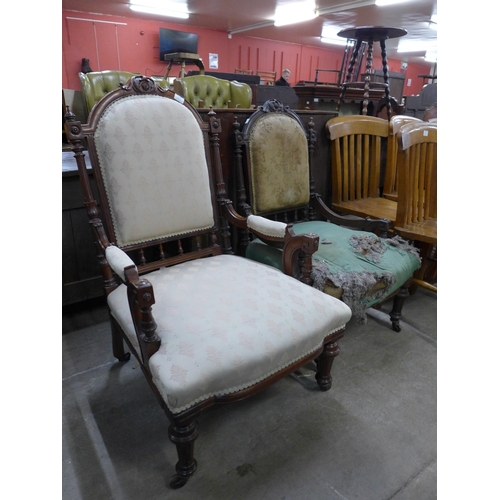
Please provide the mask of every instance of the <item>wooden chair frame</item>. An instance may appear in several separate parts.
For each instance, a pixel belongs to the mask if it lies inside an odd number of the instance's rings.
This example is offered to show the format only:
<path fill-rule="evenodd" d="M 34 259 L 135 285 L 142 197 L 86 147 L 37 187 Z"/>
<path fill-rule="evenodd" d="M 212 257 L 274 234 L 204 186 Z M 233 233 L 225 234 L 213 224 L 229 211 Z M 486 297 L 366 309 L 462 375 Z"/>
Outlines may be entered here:
<path fill-rule="evenodd" d="M 387 237 L 392 223 L 386 219 L 376 219 L 369 217 L 361 217 L 354 215 L 340 215 L 329 208 L 315 189 L 315 181 L 312 174 L 314 167 L 314 152 L 316 140 L 316 132 L 314 128 L 314 120 L 310 118 L 306 129 L 297 114 L 278 100 L 269 100 L 247 119 L 243 127 L 236 119 L 233 126 L 235 130 L 235 163 L 237 167 L 237 181 L 238 201 L 237 206 L 239 213 L 248 217 L 255 213 L 271 219 L 295 224 L 310 221 L 323 221 L 346 228 L 377 234 L 383 238 Z M 309 180 L 309 202 L 303 206 L 292 209 L 285 209 L 267 213 L 255 212 L 249 200 L 254 199 L 250 168 L 252 163 L 249 146 L 251 131 L 255 124 L 264 114 L 280 113 L 290 116 L 301 126 L 308 144 Z M 408 281 L 394 294 L 390 296 L 394 298 L 393 308 L 390 313 L 392 328 L 396 331 L 401 331 L 400 321 L 404 301 L 409 294 L 412 279 L 410 275 Z M 238 251 L 240 255 L 244 255 L 252 237 L 248 231 L 242 229 L 238 236 Z M 336 294 L 337 291 L 330 290 L 326 293 Z M 267 242 L 266 237 L 260 238 Z M 323 236 L 318 232 L 319 238 Z M 384 300 L 391 298 L 387 296 Z"/>
<path fill-rule="evenodd" d="M 398 133 L 399 152 L 398 157 L 398 203 L 397 216 L 394 227 L 395 232 L 403 237 L 414 241 L 421 248 L 422 266 L 416 273 L 414 283 L 430 290 L 437 292 L 437 287 L 425 279 L 429 266 L 434 259 L 437 247 L 437 124 L 425 122 L 411 122 L 401 127 Z"/>
<path fill-rule="evenodd" d="M 398 153 L 399 149 L 398 144 L 398 134 L 402 126 L 408 123 L 423 123 L 419 118 L 402 115 L 395 115 L 390 119 L 389 126 L 389 132 L 387 144 L 387 151 L 386 166 L 383 191 L 383 197 L 397 202 L 397 171 Z"/>
<path fill-rule="evenodd" d="M 274 85 L 276 80 L 276 72 L 274 71 L 266 71 L 256 70 L 256 75 L 260 77 L 260 80 L 264 82 L 264 85 Z"/>
<path fill-rule="evenodd" d="M 389 130 L 389 122 L 381 118 L 366 116 L 351 115 L 333 118 L 328 121 L 326 125 L 327 133 L 331 142 L 332 180 L 332 209 L 337 212 L 351 214 L 363 217 L 384 218 L 394 222 L 396 215 L 397 202 L 381 197 L 384 141 L 387 141 Z"/>

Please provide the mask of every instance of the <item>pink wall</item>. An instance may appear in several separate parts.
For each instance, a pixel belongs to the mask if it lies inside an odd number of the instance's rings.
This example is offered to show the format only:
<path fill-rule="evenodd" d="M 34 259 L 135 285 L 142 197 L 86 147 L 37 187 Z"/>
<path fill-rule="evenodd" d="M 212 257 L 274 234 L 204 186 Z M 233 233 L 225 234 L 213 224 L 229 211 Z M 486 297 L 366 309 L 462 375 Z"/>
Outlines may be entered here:
<path fill-rule="evenodd" d="M 62 88 L 80 90 L 78 75 L 81 65 L 82 58 L 88 58 L 93 71 L 112 69 L 141 73 L 147 75 L 165 75 L 168 64 L 159 60 L 159 28 L 162 27 L 198 33 L 199 37 L 199 53 L 208 71 L 209 53 L 218 54 L 218 68 L 211 71 L 233 72 L 235 68 L 243 68 L 267 71 L 276 71 L 278 76 L 284 68 L 290 69 L 292 73 L 289 81 L 293 85 L 300 80 L 314 80 L 316 68 L 327 69 L 340 69 L 343 55 L 343 48 L 332 45 L 325 49 L 302 45 L 271 41 L 248 36 L 234 35 L 230 40 L 225 32 L 183 26 L 168 22 L 146 21 L 129 17 L 106 16 L 82 12 L 62 11 Z M 409 63 L 406 73 L 411 85 L 405 85 L 405 94 L 417 94 L 424 82 L 417 74 L 430 74 L 432 64 L 413 65 Z M 321 72 L 318 76 L 319 81 L 335 82 L 337 76 L 333 73 Z M 388 59 L 389 70 L 401 72 L 400 61 Z M 382 69 L 381 58 L 377 56 L 375 51 L 372 69 Z M 180 66 L 173 66 L 170 76 L 177 76 Z M 186 70 L 198 68 L 195 66 L 187 66 Z"/>

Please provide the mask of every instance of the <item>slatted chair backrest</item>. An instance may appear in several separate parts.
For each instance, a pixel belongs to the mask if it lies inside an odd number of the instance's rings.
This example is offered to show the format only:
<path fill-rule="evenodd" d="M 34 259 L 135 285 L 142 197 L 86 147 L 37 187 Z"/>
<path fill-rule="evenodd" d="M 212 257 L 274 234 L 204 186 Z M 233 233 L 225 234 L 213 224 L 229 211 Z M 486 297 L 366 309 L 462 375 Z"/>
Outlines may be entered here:
<path fill-rule="evenodd" d="M 359 200 L 370 197 L 375 198 L 380 196 L 380 181 L 382 162 L 383 140 L 388 137 L 388 121 L 381 118 L 366 116 L 352 115 L 334 118 L 328 121 L 327 128 L 331 142 L 332 166 L 332 203 L 340 203 L 346 201 Z"/>
<path fill-rule="evenodd" d="M 437 219 L 437 125 L 423 122 L 421 123 L 412 123 L 402 126 L 398 134 L 399 149 L 398 162 L 398 201 L 396 227 L 405 227 L 411 224 L 419 224 L 429 219 Z"/>
<path fill-rule="evenodd" d="M 415 117 L 403 115 L 396 115 L 391 118 L 389 125 L 389 134 L 387 144 L 387 152 L 385 176 L 384 180 L 383 195 L 385 197 L 392 200 L 397 201 L 397 170 L 398 148 L 398 133 L 402 126 L 408 123 L 423 123 L 420 119 Z"/>

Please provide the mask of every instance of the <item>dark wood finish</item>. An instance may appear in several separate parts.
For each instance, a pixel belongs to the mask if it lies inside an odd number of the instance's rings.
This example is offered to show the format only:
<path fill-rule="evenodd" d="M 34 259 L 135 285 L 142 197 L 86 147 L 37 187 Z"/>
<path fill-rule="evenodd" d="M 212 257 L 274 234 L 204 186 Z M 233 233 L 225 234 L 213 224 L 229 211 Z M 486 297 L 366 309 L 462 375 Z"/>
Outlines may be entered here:
<path fill-rule="evenodd" d="M 205 69 L 204 73 L 205 75 L 214 76 L 214 77 L 231 81 L 233 80 L 244 83 L 250 84 L 259 85 L 260 79 L 257 75 L 240 73 L 233 73 L 213 71 L 206 71 Z M 191 76 L 196 75 L 201 73 L 195 70 L 191 70 L 187 72 L 187 76 Z"/>
<path fill-rule="evenodd" d="M 271 99 L 276 99 L 292 109 L 298 109 L 298 98 L 296 93 L 292 87 L 269 85 L 250 85 L 252 89 L 252 102 L 256 107 L 261 106 L 267 101 Z"/>
<path fill-rule="evenodd" d="M 293 87 L 298 98 L 298 110 L 328 110 L 338 115 L 337 107 L 342 93 L 342 88 L 334 85 L 323 85 L 306 84 Z M 346 87 L 343 99 L 344 106 L 352 103 L 357 105 L 358 113 L 355 114 L 360 114 L 361 108 L 358 106 L 363 103 L 364 97 L 364 89 Z M 384 89 L 369 89 L 369 99 L 373 106 L 384 96 Z"/>
<path fill-rule="evenodd" d="M 388 115 L 389 120 L 392 115 L 390 99 L 390 90 L 388 74 L 387 53 L 385 40 L 401 37 L 407 34 L 406 30 L 400 28 L 376 26 L 364 26 L 341 30 L 337 35 L 348 39 L 352 39 L 356 40 L 356 45 L 352 55 L 347 74 L 345 79 L 337 110 L 338 112 L 344 100 L 344 95 L 348 87 L 361 84 L 351 82 L 352 71 L 362 43 L 367 42 L 366 72 L 363 84 L 364 95 L 362 115 L 368 115 L 368 105 L 370 88 L 383 86 L 387 103 Z M 380 42 L 383 71 L 383 83 L 376 83 L 371 80 L 373 49 L 374 42 Z"/>
<path fill-rule="evenodd" d="M 95 245 L 88 227 L 88 219 L 77 171 L 71 170 L 62 172 L 62 305 L 64 306 L 98 297 L 103 296 L 102 277 L 98 264 L 95 258 Z M 95 187 L 95 180 L 91 171 L 88 172 L 91 185 Z M 73 153 L 69 152 L 62 155 L 73 157 Z"/>
<path fill-rule="evenodd" d="M 404 91 L 404 87 L 406 79 L 406 74 L 404 73 L 389 71 L 387 71 L 387 82 L 389 85 L 390 93 L 391 97 L 395 99 L 396 103 L 402 103 L 403 99 Z M 383 70 L 374 69 L 369 77 L 372 82 L 385 83 L 385 78 Z M 392 100 L 391 105 L 392 107 Z"/>
<path fill-rule="evenodd" d="M 87 124 L 81 124 L 68 109 L 66 115 L 66 134 L 73 147 L 90 228 L 94 239 L 105 292 L 107 297 L 120 286 L 126 287 L 129 308 L 139 348 L 135 348 L 115 318 L 111 317 L 114 355 L 122 362 L 130 357 L 123 347 L 124 341 L 137 359 L 145 376 L 171 423 L 168 434 L 178 451 L 177 475 L 170 484 L 175 488 L 183 486 L 189 476 L 195 472 L 197 465 L 194 455 L 194 442 L 198 434 L 197 417 L 202 410 L 215 404 L 241 400 L 264 389 L 313 360 L 317 362 L 317 381 L 320 388 L 326 391 L 331 385 L 331 362 L 338 353 L 337 341 L 345 334 L 343 326 L 326 336 L 320 346 L 278 371 L 270 371 L 271 375 L 258 382 L 226 395 L 209 396 L 185 409 L 172 413 L 153 381 L 149 361 L 159 350 L 161 343 L 154 315 L 161 315 L 163 308 L 153 309 L 156 301 L 152 281 L 154 273 L 160 269 L 188 262 L 195 259 L 219 256 L 223 253 L 233 253 L 230 243 L 228 221 L 241 229 L 248 229 L 247 219 L 236 212 L 227 196 L 222 167 L 219 134 L 221 123 L 213 110 L 203 117 L 187 101 L 179 102 L 173 91 L 161 88 L 150 78 L 136 76 L 121 88 L 107 94 L 91 111 Z M 113 199 L 108 198 L 97 148 L 99 121 L 111 105 L 125 103 L 129 96 L 151 97 L 158 108 L 158 98 L 169 99 L 177 106 L 183 106 L 191 113 L 202 135 L 211 193 L 214 227 L 206 227 L 154 238 L 140 237 L 147 241 L 124 243 L 119 251 L 116 225 L 112 215 Z M 310 261 L 312 252 L 317 249 L 319 239 L 315 234 L 295 235 L 288 226 L 280 243 L 283 247 L 283 262 L 286 273 L 301 269 L 301 263 Z M 119 253 L 121 261 L 113 271 L 107 252 L 111 249 Z M 164 156 L 167 146 L 177 151 L 178 144 L 175 140 L 156 145 Z M 95 182 L 95 186 L 91 181 L 85 161 L 86 153 L 91 157 Z M 141 109 L 147 99 L 134 99 L 127 101 Z M 267 286 L 267 277 L 266 284 L 255 281 L 248 284 L 251 289 Z M 163 322 L 175 321 L 175 311 L 169 311 Z M 137 185 L 136 195 L 147 199 L 150 192 L 141 193 L 141 186 Z M 254 315 L 253 304 L 241 314 Z M 141 164 L 141 158 L 135 158 L 128 168 Z M 181 178 L 185 181 L 183 171 L 173 169 Z M 175 210 L 162 216 L 175 218 Z M 223 318 L 219 326 L 223 330 L 226 324 Z M 99 193 L 101 204 L 100 208 L 95 191 Z M 171 120 L 167 113 L 160 119 Z M 84 141 L 88 146 L 88 153 L 84 152 Z M 243 289 L 242 294 L 249 294 L 250 290 Z M 213 325 L 213 331 L 219 332 L 217 325 Z M 133 260 L 133 265 L 128 265 L 129 259 Z M 148 141 L 146 150 L 152 146 Z M 201 266 L 197 273 L 204 272 Z"/>

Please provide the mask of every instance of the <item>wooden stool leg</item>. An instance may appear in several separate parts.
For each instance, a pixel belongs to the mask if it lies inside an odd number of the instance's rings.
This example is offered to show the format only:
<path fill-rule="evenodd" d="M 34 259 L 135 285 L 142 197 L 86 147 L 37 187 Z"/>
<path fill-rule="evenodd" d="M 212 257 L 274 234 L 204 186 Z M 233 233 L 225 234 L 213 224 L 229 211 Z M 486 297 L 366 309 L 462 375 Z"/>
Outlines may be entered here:
<path fill-rule="evenodd" d="M 354 66 L 362 43 L 362 39 L 356 40 L 356 45 L 353 51 L 349 65 L 348 70 L 341 92 L 338 104 L 336 109 L 336 113 L 338 114 L 344 98 L 347 86 L 345 84 L 350 81 Z"/>
<path fill-rule="evenodd" d="M 383 71 L 384 79 L 384 83 L 386 84 L 385 93 L 387 110 L 388 116 L 389 121 L 392 116 L 392 110 L 390 100 L 390 92 L 389 83 L 387 59 L 387 54 L 385 40 L 380 40 L 382 60 Z"/>

